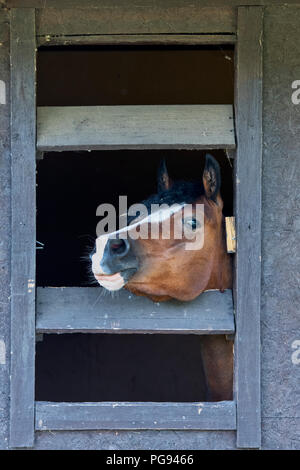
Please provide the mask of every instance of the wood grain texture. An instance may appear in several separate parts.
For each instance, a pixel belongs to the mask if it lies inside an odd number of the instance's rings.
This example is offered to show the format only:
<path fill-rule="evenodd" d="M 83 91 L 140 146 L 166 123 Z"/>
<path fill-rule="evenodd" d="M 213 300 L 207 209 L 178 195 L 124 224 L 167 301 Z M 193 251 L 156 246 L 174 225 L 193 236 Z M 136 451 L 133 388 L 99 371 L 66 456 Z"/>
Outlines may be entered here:
<path fill-rule="evenodd" d="M 233 112 L 231 105 L 165 105 L 131 106 L 125 106 L 51 107 L 39 107 L 37 115 L 37 148 L 42 151 L 59 150 L 129 149 L 150 149 L 173 148 L 179 149 L 212 148 L 235 148 Z"/>
<path fill-rule="evenodd" d="M 300 63 L 299 59 L 300 43 L 299 27 L 300 21 L 300 5 L 288 8 L 266 9 L 264 17 L 264 136 L 262 210 L 262 307 L 261 311 L 262 345 L 262 399 L 263 443 L 264 447 L 286 449 L 300 449 L 300 364 L 295 364 L 296 341 L 300 339 L 300 317 L 299 313 L 300 297 L 299 273 L 300 259 L 300 227 L 299 223 L 300 191 L 299 139 L 300 119 L 300 105 L 294 105 L 290 97 L 295 90 L 291 86 L 294 79 L 300 77 Z"/>
<path fill-rule="evenodd" d="M 0 3 L 9 7 L 20 7 L 41 8 L 45 9 L 52 8 L 64 8 L 68 9 L 77 8 L 104 8 L 112 5 L 115 7 L 119 6 L 121 2 L 117 0 L 85 0 L 85 3 L 81 0 L 1 0 Z M 200 7 L 228 7 L 249 6 L 288 5 L 299 4 L 299 0 L 199 0 L 198 2 Z M 170 8 L 172 6 L 174 7 L 182 5 L 183 1 L 181 0 L 140 0 L 138 3 L 139 6 L 146 7 L 155 8 L 159 6 L 163 3 L 167 4 Z M 130 5 L 135 2 L 132 0 L 125 2 L 126 4 Z"/>
<path fill-rule="evenodd" d="M 98 430 L 102 429 L 113 430 L 137 430 L 142 429 L 165 430 L 169 429 L 198 430 L 231 430 L 236 429 L 236 406 L 234 402 L 226 401 L 211 403 L 194 403 L 124 402 L 71 403 L 36 402 L 36 429 L 41 431 L 54 430 Z"/>
<path fill-rule="evenodd" d="M 71 36 L 63 35 L 41 35 L 37 36 L 37 46 L 45 46 L 90 45 L 170 45 L 174 46 L 178 45 L 187 45 L 191 46 L 198 45 L 221 45 L 234 44 L 236 41 L 236 35 L 232 33 L 233 34 L 126 34 L 117 34 L 69 35 Z"/>
<path fill-rule="evenodd" d="M 234 33 L 236 29 L 236 15 L 234 9 L 225 7 L 221 8 L 202 7 L 194 3 L 185 4 L 181 2 L 156 2 L 151 4 L 147 3 L 115 2 L 97 2 L 97 8 L 86 8 L 86 4 L 77 4 L 81 9 L 62 8 L 61 3 L 54 5 L 59 8 L 42 8 L 37 10 L 36 22 L 38 36 L 80 35 L 111 34 L 135 34 L 210 33 Z"/>
<path fill-rule="evenodd" d="M 230 253 L 235 253 L 236 251 L 236 238 L 235 221 L 235 217 L 225 217 L 226 235 L 227 252 Z"/>
<path fill-rule="evenodd" d="M 98 431 L 88 431 L 78 431 L 50 432 L 36 431 L 35 449 L 40 450 L 44 449 L 51 450 L 59 449 L 70 450 L 110 450 L 115 449 L 128 451 L 128 449 L 139 451 L 143 449 L 151 451 L 155 450 L 158 452 L 163 449 L 178 451 L 183 449 L 193 451 L 196 449 L 207 450 L 230 450 L 235 449 L 236 434 L 235 430 L 217 431 L 192 431 L 178 430 L 175 432 L 172 430 L 165 430 L 161 432 L 153 432 L 153 430 L 142 430 L 135 432 L 129 430 L 120 432 L 106 430 Z"/>
<path fill-rule="evenodd" d="M 38 333 L 66 333 L 83 332 L 106 333 L 153 333 L 158 334 L 162 333 L 183 334 L 229 334 L 234 332 L 234 324 L 232 298 L 231 290 L 227 290 L 223 293 L 216 291 L 207 291 L 193 301 L 189 302 L 172 301 L 160 303 L 155 303 L 148 299 L 132 295 L 123 289 L 115 299 L 108 296 L 101 296 L 103 290 L 99 288 L 37 288 L 37 322 L 36 327 Z"/>
<path fill-rule="evenodd" d="M 35 343 L 35 189 L 36 182 L 35 177 L 36 166 L 35 159 L 35 132 L 36 128 L 35 111 L 35 22 L 34 9 L 13 9 L 11 13 L 11 139 L 12 203 L 12 247 L 11 270 L 11 381 L 10 404 L 10 447 L 29 447 L 33 446 L 34 428 L 34 365 Z"/>
<path fill-rule="evenodd" d="M 261 427 L 260 366 L 260 303 L 261 281 L 261 184 L 262 152 L 262 53 L 263 11 L 261 7 L 241 7 L 238 11 L 238 35 L 236 81 L 236 121 L 237 143 L 236 174 L 236 221 L 237 243 L 236 266 L 236 300 L 235 305 L 237 330 L 235 344 L 236 356 L 237 441 L 237 446 L 241 448 L 259 448 L 261 444 Z"/>
<path fill-rule="evenodd" d="M 5 99 L 6 105 L 0 105 L 0 221 L 1 219 L 0 228 L 0 341 L 2 353 L 0 369 L 0 449 L 8 449 L 9 415 L 10 375 L 10 359 L 9 355 L 10 345 L 10 301 L 11 297 L 10 274 L 11 232 L 11 198 L 10 133 L 10 42 L 10 12 L 0 9 L 0 65 L 1 75 L 0 79 L 5 83 L 6 93 Z"/>

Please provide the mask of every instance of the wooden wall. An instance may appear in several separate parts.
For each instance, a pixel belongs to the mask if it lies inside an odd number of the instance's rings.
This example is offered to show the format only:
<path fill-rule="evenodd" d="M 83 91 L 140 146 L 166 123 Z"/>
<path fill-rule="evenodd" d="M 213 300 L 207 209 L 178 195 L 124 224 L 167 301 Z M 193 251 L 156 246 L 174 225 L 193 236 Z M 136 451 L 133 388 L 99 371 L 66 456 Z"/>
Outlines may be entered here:
<path fill-rule="evenodd" d="M 296 278 L 299 268 L 299 192 L 299 134 L 300 122 L 299 105 L 294 105 L 291 100 L 291 82 L 300 78 L 299 52 L 300 48 L 299 30 L 300 18 L 300 5 L 276 6 L 273 0 L 274 6 L 266 6 L 264 14 L 264 121 L 262 251 L 262 416 L 263 449 L 299 449 L 300 436 L 299 393 L 299 375 L 300 367 L 296 349 L 300 342 L 299 328 L 299 285 Z M 65 432 L 37 433 L 35 449 L 126 449 L 130 448 L 169 449 L 218 449 L 234 449 L 236 445 L 235 432 L 175 432 L 170 431 L 116 432 Z M 10 248 L 10 172 L 9 125 L 9 100 L 6 105 L 0 104 L 0 136 L 1 140 L 0 169 L 0 206 L 1 214 L 0 237 L 0 339 L 9 352 L 10 308 L 9 304 Z M 9 353 L 0 355 L 0 448 L 8 448 L 9 365 Z M 9 91 L 9 11 L 0 9 L 0 54 L 1 76 Z M 27 0 L 27 5 L 39 3 Z"/>
<path fill-rule="evenodd" d="M 262 304 L 261 319 L 262 335 L 261 339 L 262 349 L 261 365 L 262 371 L 262 392 L 263 448 L 300 448 L 300 397 L 299 392 L 300 370 L 299 356 L 300 344 L 300 322 L 299 309 L 300 301 L 299 276 L 300 257 L 299 216 L 300 201 L 299 197 L 300 175 L 299 152 L 300 106 L 292 103 L 291 96 L 293 90 L 291 86 L 292 82 L 300 79 L 300 37 L 299 33 L 300 5 L 293 7 L 281 7 L 265 8 L 264 61 L 264 130 L 262 229 Z"/>

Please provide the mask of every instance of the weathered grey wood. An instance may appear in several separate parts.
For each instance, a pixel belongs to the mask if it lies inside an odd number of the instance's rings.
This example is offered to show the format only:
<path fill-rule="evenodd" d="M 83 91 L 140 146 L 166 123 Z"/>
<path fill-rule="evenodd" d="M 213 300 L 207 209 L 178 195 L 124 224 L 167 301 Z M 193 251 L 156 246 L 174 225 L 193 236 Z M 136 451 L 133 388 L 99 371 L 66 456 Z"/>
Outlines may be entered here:
<path fill-rule="evenodd" d="M 10 127 L 10 21 L 10 12 L 0 8 L 0 65 L 2 86 L 4 88 L 0 106 L 0 221 L 0 319 L 0 418 L 0 450 L 8 448 L 9 409 L 10 381 L 10 366 L 9 355 L 10 333 L 10 297 L 11 293 L 10 286 L 11 219 L 11 188 Z"/>
<path fill-rule="evenodd" d="M 36 160 L 43 160 L 44 156 L 44 152 L 40 151 L 37 150 L 36 153 Z"/>
<path fill-rule="evenodd" d="M 109 295 L 103 296 L 103 288 L 37 288 L 37 320 L 36 327 L 38 333 L 70 333 L 74 332 L 115 333 L 157 333 L 192 334 L 229 334 L 234 332 L 234 324 L 232 298 L 232 290 L 227 290 L 223 293 L 216 291 L 206 291 L 193 301 L 189 302 L 172 301 L 160 303 L 155 303 L 148 299 L 133 295 L 124 290 L 119 292 L 118 297 L 113 298 Z"/>
<path fill-rule="evenodd" d="M 36 127 L 35 112 L 35 20 L 34 9 L 13 9 L 11 13 L 11 140 L 12 202 L 12 231 L 11 276 L 11 381 L 10 404 L 10 447 L 29 447 L 33 446 L 34 428 L 34 361 L 35 339 L 35 173 L 36 169 L 35 154 L 35 131 Z"/>
<path fill-rule="evenodd" d="M 133 34 L 208 33 L 234 33 L 236 29 L 236 15 L 233 8 L 221 8 L 201 7 L 196 2 L 190 3 L 177 2 L 177 5 L 169 1 L 158 2 L 154 5 L 129 2 L 122 3 L 115 1 L 113 2 L 102 2 L 97 4 L 97 8 L 86 8 L 81 1 L 81 8 L 77 9 L 63 8 L 60 3 L 57 8 L 38 9 L 36 18 L 37 32 L 39 36 L 51 35 L 62 36 L 74 35 L 119 34 Z"/>
<path fill-rule="evenodd" d="M 262 146 L 262 68 L 263 12 L 262 7 L 241 7 L 238 11 L 238 35 L 236 81 L 236 112 L 237 146 L 236 171 L 236 224 L 237 240 L 236 275 L 236 313 L 237 331 L 235 344 L 236 370 L 237 426 L 237 446 L 243 448 L 259 448 L 261 443 L 260 350 L 260 303 L 261 281 L 261 192 Z"/>
<path fill-rule="evenodd" d="M 148 106 L 108 106 L 70 107 L 39 107 L 37 114 L 37 148 L 42 151 L 59 150 L 129 149 L 140 148 L 156 149 L 167 148 L 235 148 L 233 112 L 231 105 L 150 105 Z"/>
<path fill-rule="evenodd" d="M 236 35 L 232 33 L 233 34 L 145 34 L 115 34 L 73 35 L 68 36 L 66 35 L 45 35 L 37 36 L 37 46 L 55 46 L 78 45 L 192 45 L 219 45 L 234 44 L 236 41 Z"/>
<path fill-rule="evenodd" d="M 36 402 L 36 429 L 41 431 L 52 430 L 98 430 L 102 429 L 115 430 L 129 430 L 149 429 L 158 430 L 167 429 L 198 430 L 231 430 L 236 429 L 236 406 L 234 402 L 228 401 L 223 402 L 187 403 L 133 402 L 62 403 L 46 402 Z"/>
<path fill-rule="evenodd" d="M 116 0 L 85 0 L 84 2 L 80 0 L 6 0 L 0 0 L 9 7 L 29 7 L 42 8 L 46 9 L 51 8 L 97 8 L 106 7 L 110 5 L 116 7 L 121 3 Z M 202 7 L 224 7 L 253 6 L 259 5 L 263 6 L 274 5 L 288 5 L 299 4 L 299 0 L 198 0 L 197 4 Z M 165 2 L 170 7 L 175 7 L 182 6 L 183 0 L 140 0 L 137 5 L 140 6 L 154 8 Z M 125 3 L 129 5 L 134 2 L 130 1 Z"/>

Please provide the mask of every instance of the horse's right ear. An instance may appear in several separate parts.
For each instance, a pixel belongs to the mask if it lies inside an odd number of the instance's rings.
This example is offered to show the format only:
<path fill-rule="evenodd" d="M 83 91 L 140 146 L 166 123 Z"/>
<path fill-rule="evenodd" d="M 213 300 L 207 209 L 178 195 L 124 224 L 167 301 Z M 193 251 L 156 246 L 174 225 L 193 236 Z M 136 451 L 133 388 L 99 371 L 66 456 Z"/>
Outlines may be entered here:
<path fill-rule="evenodd" d="M 166 162 L 165 158 L 160 161 L 160 163 L 158 171 L 158 176 L 157 180 L 158 192 L 166 191 L 170 189 L 172 186 L 173 182 L 169 176 L 167 171 Z"/>
<path fill-rule="evenodd" d="M 221 184 L 220 167 L 218 163 L 212 155 L 206 154 L 205 168 L 203 174 L 203 182 L 205 193 L 207 198 L 216 201 L 217 197 L 219 193 Z"/>

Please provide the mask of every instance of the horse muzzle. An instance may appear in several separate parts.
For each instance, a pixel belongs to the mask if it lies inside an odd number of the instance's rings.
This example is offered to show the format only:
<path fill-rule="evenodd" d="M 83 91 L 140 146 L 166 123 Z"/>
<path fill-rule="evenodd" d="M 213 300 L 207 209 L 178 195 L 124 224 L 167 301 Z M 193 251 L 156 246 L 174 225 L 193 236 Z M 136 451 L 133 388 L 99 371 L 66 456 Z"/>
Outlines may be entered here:
<path fill-rule="evenodd" d="M 92 270 L 95 277 L 99 284 L 108 290 L 115 291 L 120 289 L 125 285 L 138 269 L 138 259 L 134 254 L 130 242 L 126 239 L 114 238 L 110 238 L 106 235 L 98 238 L 96 241 L 96 251 L 92 257 Z"/>

